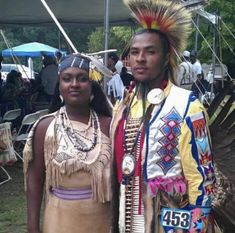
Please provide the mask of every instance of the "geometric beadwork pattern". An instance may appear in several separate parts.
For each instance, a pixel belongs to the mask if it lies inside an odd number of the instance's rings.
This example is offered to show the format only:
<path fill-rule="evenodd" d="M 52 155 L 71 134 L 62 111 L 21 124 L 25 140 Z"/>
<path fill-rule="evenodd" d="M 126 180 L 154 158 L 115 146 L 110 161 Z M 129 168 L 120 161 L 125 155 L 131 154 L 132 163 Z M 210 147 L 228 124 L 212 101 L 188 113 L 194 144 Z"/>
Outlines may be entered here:
<path fill-rule="evenodd" d="M 180 124 L 182 121 L 182 119 L 178 112 L 177 112 L 175 108 L 172 108 L 172 109 L 168 114 L 161 118 L 161 119 L 164 123 L 160 130 L 162 132 L 163 136 L 159 141 L 161 145 L 161 147 L 157 152 L 161 158 L 155 163 L 162 169 L 162 170 L 165 175 L 166 175 L 169 170 L 176 164 L 175 157 L 178 153 L 177 145 L 178 143 L 178 138 L 180 134 Z"/>
<path fill-rule="evenodd" d="M 192 116 L 191 118 L 194 136 L 195 143 L 196 143 L 198 158 L 198 164 L 200 168 L 200 171 L 204 179 L 205 184 L 204 189 L 205 194 L 209 194 L 213 192 L 213 188 L 215 181 L 214 171 L 214 167 L 212 161 L 212 155 L 209 142 L 209 136 L 207 132 L 206 123 L 204 116 L 202 113 L 201 113 L 196 116 Z"/>

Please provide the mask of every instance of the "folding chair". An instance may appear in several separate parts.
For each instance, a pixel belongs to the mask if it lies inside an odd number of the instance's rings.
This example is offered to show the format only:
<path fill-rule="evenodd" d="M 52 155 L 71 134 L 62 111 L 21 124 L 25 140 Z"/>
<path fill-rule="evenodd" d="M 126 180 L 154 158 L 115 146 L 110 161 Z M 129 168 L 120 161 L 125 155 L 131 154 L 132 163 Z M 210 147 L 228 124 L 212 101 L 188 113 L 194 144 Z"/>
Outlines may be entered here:
<path fill-rule="evenodd" d="M 6 165 L 10 165 L 17 161 L 18 152 L 15 152 L 13 145 L 11 131 L 11 123 L 9 122 L 7 122 L 5 123 L 0 124 L 0 167 L 6 175 L 7 177 L 6 179 L 0 182 L 0 185 L 9 181 L 12 179 L 8 172 L 7 171 L 3 166 Z"/>
<path fill-rule="evenodd" d="M 47 113 L 48 115 L 49 109 L 41 109 L 43 110 L 39 110 L 36 112 L 39 116 L 39 118 L 42 116 L 46 115 Z"/>
<path fill-rule="evenodd" d="M 23 119 L 20 127 L 17 133 L 15 138 L 14 139 L 14 148 L 18 150 L 20 145 L 24 144 L 28 136 L 30 130 L 33 125 L 39 118 L 39 114 L 35 112 L 36 113 L 30 113 L 32 114 L 25 115 Z M 21 158 L 23 161 L 22 157 Z M 18 143 L 18 147 L 17 145 Z"/>
<path fill-rule="evenodd" d="M 22 110 L 18 108 L 19 109 L 10 110 L 5 113 L 1 121 L 2 122 L 10 122 L 18 118 L 21 114 Z"/>

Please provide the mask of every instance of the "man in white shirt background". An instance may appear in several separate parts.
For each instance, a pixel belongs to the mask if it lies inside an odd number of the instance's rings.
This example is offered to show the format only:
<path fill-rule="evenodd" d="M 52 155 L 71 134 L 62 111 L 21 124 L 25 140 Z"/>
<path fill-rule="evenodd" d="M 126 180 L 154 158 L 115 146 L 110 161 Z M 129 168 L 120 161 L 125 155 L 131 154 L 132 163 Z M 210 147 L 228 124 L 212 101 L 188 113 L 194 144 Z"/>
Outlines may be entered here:
<path fill-rule="evenodd" d="M 123 64 L 119 59 L 118 55 L 116 53 L 112 52 L 108 54 L 108 67 L 113 73 L 112 79 L 107 83 L 108 89 L 108 96 L 110 97 L 112 104 L 115 104 L 116 100 L 118 100 L 122 99 L 124 91 L 125 88 L 121 79 L 120 75 L 123 65 Z"/>
<path fill-rule="evenodd" d="M 179 66 L 179 70 L 177 76 L 177 80 L 180 87 L 187 89 L 191 89 L 191 84 L 192 86 L 194 74 L 193 67 L 190 61 L 190 52 L 186 50 L 186 51 L 183 52 L 182 61 Z"/>
<path fill-rule="evenodd" d="M 197 58 L 197 52 L 194 50 L 193 49 L 190 53 L 190 61 L 191 61 L 195 77 L 194 75 L 194 81 L 197 81 L 198 78 L 200 80 L 202 77 L 203 76 L 202 71 L 202 67 L 200 62 Z"/>

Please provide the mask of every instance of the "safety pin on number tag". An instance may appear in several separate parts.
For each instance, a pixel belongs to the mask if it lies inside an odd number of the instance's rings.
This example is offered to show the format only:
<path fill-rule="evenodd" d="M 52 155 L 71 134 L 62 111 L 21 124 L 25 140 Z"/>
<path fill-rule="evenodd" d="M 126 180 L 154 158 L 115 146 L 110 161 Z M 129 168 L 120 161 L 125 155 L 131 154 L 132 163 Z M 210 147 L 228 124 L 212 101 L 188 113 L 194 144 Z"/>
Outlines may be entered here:
<path fill-rule="evenodd" d="M 178 209 L 163 208 L 162 210 L 161 219 L 161 225 L 167 227 L 172 227 L 177 228 L 184 229 L 188 230 L 190 228 L 191 218 L 191 212 L 186 210 Z"/>

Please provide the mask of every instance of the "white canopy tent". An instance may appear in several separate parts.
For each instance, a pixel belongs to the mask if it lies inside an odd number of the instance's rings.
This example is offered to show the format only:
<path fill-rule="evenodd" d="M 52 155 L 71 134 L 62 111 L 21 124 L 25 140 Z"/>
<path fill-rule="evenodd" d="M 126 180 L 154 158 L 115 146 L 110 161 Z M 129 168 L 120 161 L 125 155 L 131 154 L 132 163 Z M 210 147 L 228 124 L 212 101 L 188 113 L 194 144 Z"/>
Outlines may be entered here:
<path fill-rule="evenodd" d="M 86 1 L 82 0 L 46 0 L 47 4 L 61 25 L 80 26 L 104 26 L 105 30 L 105 38 L 104 49 L 108 49 L 108 43 L 109 25 L 129 25 L 133 24 L 133 20 L 127 7 L 123 4 L 123 0 L 90 0 Z M 13 0 L 9 1 L 0 1 L 0 29 L 4 26 L 54 26 L 55 22 L 45 8 L 40 0 Z M 105 64 L 107 60 L 107 53 L 105 59 Z"/>
<path fill-rule="evenodd" d="M 80 25 L 86 26 L 103 25 L 105 29 L 105 49 L 107 49 L 108 41 L 108 33 L 110 25 L 132 25 L 134 22 L 127 7 L 124 5 L 123 0 L 91 0 L 87 1 L 81 0 L 45 0 L 46 3 L 52 11 L 60 23 L 60 24 L 73 25 L 75 26 Z M 0 1 L 0 30 L 3 25 L 17 25 L 24 26 L 28 25 L 39 26 L 43 26 L 55 25 L 54 21 L 45 8 L 40 0 L 12 0 L 10 1 Z M 206 4 L 209 0 L 180 0 L 185 7 L 196 8 L 200 5 Z"/>
<path fill-rule="evenodd" d="M 74 25 L 104 25 L 105 8 L 107 0 L 86 0 L 88 1 L 80 0 L 45 0 L 61 24 Z M 36 25 L 40 26 L 45 25 L 54 25 L 54 23 L 50 16 L 43 6 L 40 0 L 12 0 L 8 1 L 0 1 L 0 26 L 3 25 Z M 124 5 L 122 0 L 108 0 L 109 6 L 109 23 L 113 25 L 120 25 L 127 24 L 132 21 L 131 17 L 128 10 Z"/>
<path fill-rule="evenodd" d="M 104 25 L 104 18 L 107 12 L 107 7 L 109 11 L 109 24 L 114 25 L 120 25 L 133 23 L 133 19 L 130 15 L 130 13 L 126 6 L 124 5 L 123 0 L 67 0 L 45 0 L 61 24 L 74 25 Z M 20 26 L 29 25 L 40 25 L 38 26 L 47 25 L 54 25 L 54 23 L 50 16 L 43 6 L 40 0 L 15 0 L 5 1 L 1 0 L 0 3 L 0 25 L 22 25 Z M 194 6 L 206 4 L 209 0 L 179 0 L 187 7 L 194 7 Z"/>

